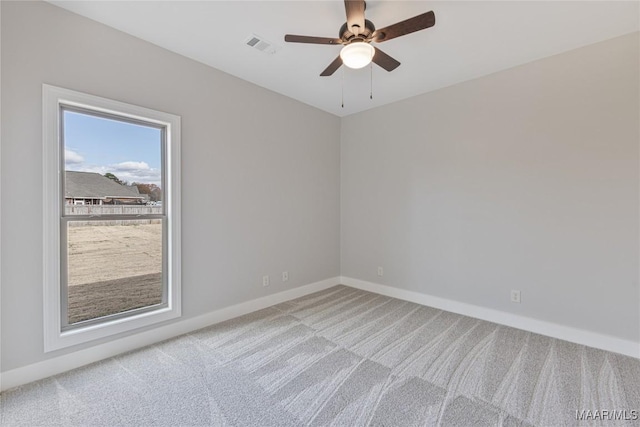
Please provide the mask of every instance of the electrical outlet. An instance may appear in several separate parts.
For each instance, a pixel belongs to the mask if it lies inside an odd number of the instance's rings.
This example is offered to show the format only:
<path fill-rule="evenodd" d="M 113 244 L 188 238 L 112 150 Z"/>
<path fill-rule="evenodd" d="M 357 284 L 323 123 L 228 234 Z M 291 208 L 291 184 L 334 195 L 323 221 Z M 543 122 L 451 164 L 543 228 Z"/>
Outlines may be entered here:
<path fill-rule="evenodd" d="M 264 275 L 262 279 L 263 286 L 265 286 L 265 287 L 270 285 L 270 280 L 268 275 Z"/>
<path fill-rule="evenodd" d="M 520 303 L 521 301 L 521 292 L 518 290 L 511 290 L 511 302 L 516 303 Z"/>
<path fill-rule="evenodd" d="M 282 274 L 282 281 L 284 282 L 288 281 L 289 278 L 288 271 L 283 271 Z"/>
<path fill-rule="evenodd" d="M 384 274 L 384 272 L 383 267 L 379 266 L 377 269 L 377 275 L 379 276 L 383 276 Z"/>

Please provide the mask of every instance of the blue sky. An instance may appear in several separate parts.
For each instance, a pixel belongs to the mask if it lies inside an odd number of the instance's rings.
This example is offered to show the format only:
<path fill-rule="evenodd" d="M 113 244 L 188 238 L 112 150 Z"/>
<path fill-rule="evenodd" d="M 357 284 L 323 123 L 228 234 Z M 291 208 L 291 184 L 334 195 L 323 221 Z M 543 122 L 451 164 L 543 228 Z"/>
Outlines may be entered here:
<path fill-rule="evenodd" d="M 105 173 L 110 172 L 123 181 L 160 184 L 161 180 L 161 133 L 160 129 L 118 121 L 70 111 L 64 111 L 65 170 Z"/>

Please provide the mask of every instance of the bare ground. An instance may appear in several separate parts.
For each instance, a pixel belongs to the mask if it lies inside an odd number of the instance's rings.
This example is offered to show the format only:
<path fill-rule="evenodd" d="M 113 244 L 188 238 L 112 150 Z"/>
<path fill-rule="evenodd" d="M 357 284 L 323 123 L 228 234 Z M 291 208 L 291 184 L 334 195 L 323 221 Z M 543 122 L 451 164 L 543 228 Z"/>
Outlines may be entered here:
<path fill-rule="evenodd" d="M 160 303 L 162 296 L 162 224 L 145 224 L 143 225 L 93 226 L 70 227 L 68 233 L 68 268 L 69 324 L 78 322 Z"/>
<path fill-rule="evenodd" d="M 73 286 L 69 288 L 68 323 L 72 324 L 82 321 L 162 303 L 162 281 L 161 273 L 157 273 L 112 280 Z"/>

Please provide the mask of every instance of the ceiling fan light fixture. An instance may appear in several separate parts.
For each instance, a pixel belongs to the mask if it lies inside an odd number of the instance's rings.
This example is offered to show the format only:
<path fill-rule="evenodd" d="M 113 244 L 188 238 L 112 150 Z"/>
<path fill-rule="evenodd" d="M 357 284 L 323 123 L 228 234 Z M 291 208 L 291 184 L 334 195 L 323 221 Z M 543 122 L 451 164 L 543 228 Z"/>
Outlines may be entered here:
<path fill-rule="evenodd" d="M 354 42 L 343 47 L 340 53 L 340 57 L 345 66 L 353 69 L 357 69 L 365 67 L 371 62 L 375 52 L 374 47 L 365 42 Z"/>

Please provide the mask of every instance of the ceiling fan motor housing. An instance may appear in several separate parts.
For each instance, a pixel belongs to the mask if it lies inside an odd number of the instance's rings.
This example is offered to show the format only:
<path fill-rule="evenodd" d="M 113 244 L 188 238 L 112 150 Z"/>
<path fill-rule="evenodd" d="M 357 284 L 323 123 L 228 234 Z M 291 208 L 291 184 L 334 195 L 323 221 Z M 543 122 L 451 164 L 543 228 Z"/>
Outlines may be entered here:
<path fill-rule="evenodd" d="M 356 35 L 348 29 L 348 24 L 345 22 L 341 27 L 339 32 L 339 36 L 345 44 L 356 40 L 363 41 L 370 41 L 372 35 L 375 31 L 375 27 L 373 23 L 365 18 L 365 29 L 361 31 L 359 35 Z"/>

